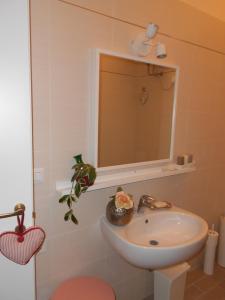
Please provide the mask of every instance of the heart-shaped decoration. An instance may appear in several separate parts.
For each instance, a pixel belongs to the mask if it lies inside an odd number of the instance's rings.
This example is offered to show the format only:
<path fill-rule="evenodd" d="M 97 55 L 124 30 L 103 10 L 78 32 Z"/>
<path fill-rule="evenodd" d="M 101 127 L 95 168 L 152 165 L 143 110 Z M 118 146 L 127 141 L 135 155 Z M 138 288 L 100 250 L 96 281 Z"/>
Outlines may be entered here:
<path fill-rule="evenodd" d="M 8 231 L 10 232 L 3 232 L 0 236 L 0 250 L 3 255 L 10 260 L 18 264 L 24 265 L 28 263 L 32 256 L 38 252 L 43 244 L 45 239 L 45 233 L 43 229 L 39 227 L 31 227 L 21 233 L 14 232 Z"/>

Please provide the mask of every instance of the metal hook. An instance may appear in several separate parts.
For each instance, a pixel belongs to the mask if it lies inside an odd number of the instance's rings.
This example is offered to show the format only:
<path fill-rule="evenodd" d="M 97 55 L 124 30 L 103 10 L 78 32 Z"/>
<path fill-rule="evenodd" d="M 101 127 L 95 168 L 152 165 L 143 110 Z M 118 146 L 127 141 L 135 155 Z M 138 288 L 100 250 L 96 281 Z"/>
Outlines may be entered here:
<path fill-rule="evenodd" d="M 19 216 L 23 214 L 25 210 L 25 205 L 21 203 L 18 203 L 14 208 L 14 212 L 10 213 L 0 214 L 0 219 L 8 218 L 10 217 Z"/>

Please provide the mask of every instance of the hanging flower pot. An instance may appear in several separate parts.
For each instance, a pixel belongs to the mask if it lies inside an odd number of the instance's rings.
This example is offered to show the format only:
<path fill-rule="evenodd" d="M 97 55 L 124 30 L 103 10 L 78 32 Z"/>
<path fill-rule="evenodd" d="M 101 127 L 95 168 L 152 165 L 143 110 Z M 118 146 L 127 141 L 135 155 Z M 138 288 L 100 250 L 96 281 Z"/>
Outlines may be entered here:
<path fill-rule="evenodd" d="M 81 191 L 80 193 L 85 192 L 88 188 L 89 186 L 93 185 L 96 178 L 96 173 L 95 169 L 92 165 L 84 163 L 82 159 L 82 155 L 80 154 L 76 156 L 74 156 L 74 158 L 76 162 L 76 164 L 71 168 L 74 169 L 74 174 L 72 177 L 71 182 L 77 181 L 76 182 L 77 189 Z"/>
<path fill-rule="evenodd" d="M 71 179 L 71 183 L 72 183 L 70 194 L 65 195 L 60 198 L 59 201 L 61 203 L 66 203 L 69 209 L 69 211 L 65 214 L 64 219 L 66 221 L 71 220 L 73 223 L 78 224 L 78 220 L 75 216 L 72 208 L 73 202 L 76 202 L 81 195 L 81 194 L 86 192 L 89 187 L 94 184 L 96 177 L 96 173 L 95 169 L 92 165 L 84 163 L 82 159 L 82 155 L 80 154 L 73 157 L 75 158 L 76 164 L 71 168 L 75 171 Z"/>

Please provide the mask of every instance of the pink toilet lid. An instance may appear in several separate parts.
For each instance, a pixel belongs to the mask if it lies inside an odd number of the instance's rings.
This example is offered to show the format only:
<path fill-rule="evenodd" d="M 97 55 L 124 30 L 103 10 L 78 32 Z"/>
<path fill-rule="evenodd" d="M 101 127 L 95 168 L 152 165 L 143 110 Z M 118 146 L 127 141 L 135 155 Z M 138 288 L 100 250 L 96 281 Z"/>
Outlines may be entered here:
<path fill-rule="evenodd" d="M 56 290 L 51 299 L 52 300 L 115 300 L 115 296 L 113 291 L 112 289 L 107 283 L 100 279 L 92 277 L 78 277 L 69 280 L 61 284 Z"/>

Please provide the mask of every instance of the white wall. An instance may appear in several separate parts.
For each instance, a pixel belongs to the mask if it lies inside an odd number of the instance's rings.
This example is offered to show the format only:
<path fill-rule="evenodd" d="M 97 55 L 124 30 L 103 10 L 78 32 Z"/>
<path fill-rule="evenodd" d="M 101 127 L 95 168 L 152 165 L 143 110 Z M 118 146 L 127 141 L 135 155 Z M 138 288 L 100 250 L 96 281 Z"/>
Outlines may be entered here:
<path fill-rule="evenodd" d="M 167 200 L 199 214 L 211 223 L 218 223 L 218 217 L 225 210 L 224 191 L 225 159 L 224 123 L 225 115 L 225 87 L 223 83 L 225 64 L 225 55 L 203 47 L 208 47 L 225 52 L 224 34 L 225 28 L 224 24 L 176 0 L 126 1 L 128 0 L 93 1 L 69 0 L 65 2 L 58 0 L 32 0 L 32 51 L 34 107 L 34 132 L 35 166 L 45 168 L 45 183 L 35 185 L 35 201 L 37 209 L 37 222 L 45 227 L 47 234 L 47 250 L 37 257 L 38 300 L 47 300 L 53 289 L 62 281 L 72 276 L 86 274 L 99 276 L 110 282 L 115 289 L 119 300 L 135 300 L 143 298 L 152 291 L 152 276 L 150 272 L 137 269 L 124 262 L 105 242 L 99 230 L 99 217 L 105 213 L 105 208 L 110 196 L 116 191 L 112 188 L 85 193 L 76 206 L 76 214 L 81 225 L 77 226 L 63 222 L 65 207 L 58 204 L 58 197 L 55 188 L 56 180 L 70 179 L 73 154 L 82 153 L 87 160 L 89 143 L 88 137 L 89 83 L 89 73 L 90 69 L 89 50 L 96 47 L 127 53 L 129 52 L 129 43 L 149 21 L 158 23 L 160 31 L 170 36 L 159 34 L 157 38 L 167 45 L 168 56 L 165 62 L 177 64 L 181 69 L 178 96 L 175 153 L 193 153 L 197 164 L 197 169 L 195 173 L 125 185 L 123 189 L 134 195 L 136 204 L 141 194 L 148 193 L 158 198 Z"/>
<path fill-rule="evenodd" d="M 211 0 L 203 0 L 205 1 L 199 0 L 180 0 L 202 11 L 203 12 L 212 16 L 219 19 L 224 22 L 225 20 L 225 4 L 223 0 L 217 0 L 216 2 Z"/>

